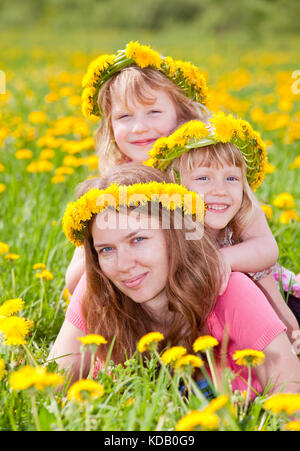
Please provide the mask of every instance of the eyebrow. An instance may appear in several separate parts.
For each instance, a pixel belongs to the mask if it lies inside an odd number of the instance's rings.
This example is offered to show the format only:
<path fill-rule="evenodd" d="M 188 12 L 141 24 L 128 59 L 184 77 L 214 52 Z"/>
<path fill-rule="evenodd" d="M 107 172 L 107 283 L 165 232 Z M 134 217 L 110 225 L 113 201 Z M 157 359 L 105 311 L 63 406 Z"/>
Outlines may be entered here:
<path fill-rule="evenodd" d="M 108 246 L 111 246 L 111 243 L 95 243 L 94 246 L 94 248 L 104 247 Z M 137 231 L 134 231 L 125 236 L 124 239 L 125 240 L 132 237 L 133 236 L 140 232 L 140 230 L 135 230 Z"/>

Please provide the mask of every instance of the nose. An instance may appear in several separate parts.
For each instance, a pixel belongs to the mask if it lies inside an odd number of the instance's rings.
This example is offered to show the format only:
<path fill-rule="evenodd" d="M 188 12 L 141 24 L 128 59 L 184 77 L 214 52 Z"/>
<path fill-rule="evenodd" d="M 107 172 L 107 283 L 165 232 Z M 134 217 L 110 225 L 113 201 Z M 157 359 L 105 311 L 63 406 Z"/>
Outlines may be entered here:
<path fill-rule="evenodd" d="M 132 132 L 135 133 L 143 133 L 147 131 L 148 131 L 149 127 L 148 127 L 146 118 L 144 117 L 136 117 L 132 125 Z"/>
<path fill-rule="evenodd" d="M 122 248 L 117 250 L 117 259 L 116 264 L 118 272 L 127 273 L 132 269 L 134 268 L 135 264 L 135 260 L 134 256 L 129 250 L 125 248 Z"/>
<path fill-rule="evenodd" d="M 212 189 L 212 194 L 216 196 L 223 196 L 227 194 L 226 186 L 225 185 L 224 180 L 221 180 L 215 179 L 214 182 Z"/>

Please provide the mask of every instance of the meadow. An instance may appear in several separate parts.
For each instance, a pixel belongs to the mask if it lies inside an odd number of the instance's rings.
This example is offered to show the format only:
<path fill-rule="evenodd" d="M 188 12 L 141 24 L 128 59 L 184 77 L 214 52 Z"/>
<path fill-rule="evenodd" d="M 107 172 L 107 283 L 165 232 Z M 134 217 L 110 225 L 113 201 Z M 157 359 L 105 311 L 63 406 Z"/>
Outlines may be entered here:
<path fill-rule="evenodd" d="M 0 70 L 5 73 L 5 93 L 0 94 L 0 376 L 0 430 L 94 430 L 113 431 L 235 430 L 300 430 L 300 422 L 291 422 L 291 416 L 300 406 L 299 397 L 279 398 L 273 403 L 267 403 L 268 393 L 261 395 L 249 406 L 246 393 L 230 393 L 230 372 L 224 368 L 225 390 L 216 390 L 216 399 L 209 404 L 194 385 L 191 376 L 196 360 L 173 370 L 155 350 L 155 343 L 150 341 L 150 358 L 143 367 L 140 350 L 122 366 L 106 361 L 111 371 L 99 373 L 98 378 L 71 390 L 65 382 L 66 375 L 58 373 L 55 363 L 47 361 L 49 350 L 61 326 L 70 297 L 65 287 L 65 272 L 74 250 L 62 232 L 61 219 L 68 202 L 75 199 L 75 188 L 83 179 L 97 174 L 98 160 L 94 153 L 94 133 L 98 125 L 84 119 L 81 110 L 81 80 L 90 61 L 100 53 L 108 53 L 124 47 L 129 40 L 136 39 L 178 59 L 186 59 L 201 67 L 207 76 L 210 95 L 209 109 L 216 111 L 220 108 L 250 121 L 266 142 L 269 162 L 264 182 L 256 194 L 262 205 L 280 249 L 279 262 L 296 273 L 300 273 L 300 71 L 300 56 L 296 50 L 300 40 L 271 42 L 254 45 L 232 38 L 219 42 L 187 32 L 178 43 L 175 30 L 160 33 L 107 30 L 100 34 L 89 32 L 52 34 L 37 30 L 23 34 L 19 31 L 2 34 L 0 41 Z M 181 377 L 193 392 L 189 397 L 182 397 L 177 388 Z M 209 345 L 205 353 L 212 353 Z M 55 391 L 60 383 L 62 391 Z"/>

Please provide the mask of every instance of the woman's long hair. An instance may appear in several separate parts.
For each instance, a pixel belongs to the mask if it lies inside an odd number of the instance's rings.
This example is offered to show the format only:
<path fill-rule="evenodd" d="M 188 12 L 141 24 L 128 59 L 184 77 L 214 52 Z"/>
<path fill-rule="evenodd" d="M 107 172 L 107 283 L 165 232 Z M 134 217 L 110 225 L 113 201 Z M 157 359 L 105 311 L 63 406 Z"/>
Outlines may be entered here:
<path fill-rule="evenodd" d="M 166 294 L 169 304 L 169 310 L 173 312 L 174 318 L 165 335 L 165 339 L 160 346 L 181 344 L 191 351 L 193 342 L 197 337 L 208 315 L 211 311 L 216 301 L 220 284 L 220 274 L 216 246 L 206 230 L 201 239 L 193 240 L 186 240 L 186 235 L 192 225 L 182 221 L 183 228 L 174 228 L 177 213 L 171 212 L 171 225 L 169 229 L 163 229 L 169 255 L 169 265 L 166 289 Z M 90 222 L 84 243 L 86 260 L 87 287 L 83 303 L 83 310 L 88 333 L 95 333 L 103 335 L 109 343 L 99 347 L 97 354 L 101 361 L 105 361 L 110 342 L 115 338 L 111 359 L 116 363 L 122 362 L 135 353 L 138 340 L 145 334 L 155 329 L 155 323 L 143 305 L 136 303 L 118 289 L 102 272 L 98 262 L 98 256 L 93 245 L 93 238 L 91 233 L 92 221 Z M 134 163 L 130 163 L 118 167 L 101 179 L 92 179 L 81 185 L 79 193 L 83 194 L 92 187 L 103 189 L 115 182 L 122 184 L 146 183 L 152 181 L 170 181 L 166 175 L 155 169 Z M 162 216 L 163 209 L 159 208 Z"/>

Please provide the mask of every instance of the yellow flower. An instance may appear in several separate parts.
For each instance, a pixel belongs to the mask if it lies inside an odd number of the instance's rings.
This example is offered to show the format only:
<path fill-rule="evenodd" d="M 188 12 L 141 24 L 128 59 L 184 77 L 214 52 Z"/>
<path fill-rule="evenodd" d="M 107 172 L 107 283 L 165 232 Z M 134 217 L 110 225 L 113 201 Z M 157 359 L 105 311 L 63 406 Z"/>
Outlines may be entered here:
<path fill-rule="evenodd" d="M 40 161 L 33 162 L 28 165 L 26 169 L 28 173 L 35 173 L 40 172 L 38 173 L 44 172 L 48 172 L 52 170 L 53 168 L 53 164 L 47 160 L 38 160 Z"/>
<path fill-rule="evenodd" d="M 7 253 L 9 250 L 9 246 L 5 243 L 0 241 L 0 255 Z"/>
<path fill-rule="evenodd" d="M 276 169 L 274 165 L 268 162 L 266 162 L 265 167 L 265 171 L 267 174 L 271 174 L 275 172 Z"/>
<path fill-rule="evenodd" d="M 223 408 L 229 401 L 229 397 L 226 395 L 221 395 L 211 401 L 210 400 L 210 404 L 202 411 L 213 413 Z"/>
<path fill-rule="evenodd" d="M 299 168 L 300 168 L 300 156 L 297 156 L 294 161 L 290 164 L 289 168 L 293 170 Z"/>
<path fill-rule="evenodd" d="M 268 205 L 264 204 L 262 204 L 261 207 L 267 218 L 267 219 L 271 220 L 272 218 L 273 213 L 272 211 L 272 207 Z"/>
<path fill-rule="evenodd" d="M 295 420 L 295 421 L 288 422 L 285 426 L 285 429 L 289 431 L 300 431 L 300 421 Z M 0 378 L 1 380 L 1 375 Z"/>
<path fill-rule="evenodd" d="M 105 391 L 103 386 L 97 382 L 92 380 L 81 379 L 73 384 L 68 391 L 67 396 L 69 400 L 72 400 L 78 403 L 81 403 L 91 398 L 93 399 L 102 397 L 104 395 Z"/>
<path fill-rule="evenodd" d="M 47 116 L 45 112 L 41 111 L 34 111 L 29 114 L 28 118 L 31 123 L 37 124 L 41 124 L 46 122 L 47 120 Z"/>
<path fill-rule="evenodd" d="M 53 373 L 49 373 L 44 367 L 31 367 L 26 365 L 17 371 L 13 372 L 10 377 L 10 385 L 13 390 L 17 391 L 21 390 L 25 390 L 33 387 L 38 390 L 42 390 L 48 387 L 56 387 L 64 382 L 64 379 L 61 375 Z"/>
<path fill-rule="evenodd" d="M 53 184 L 64 183 L 66 179 L 67 178 L 63 175 L 56 175 L 51 178 L 51 181 Z"/>
<path fill-rule="evenodd" d="M 232 114 L 226 115 L 222 112 L 218 112 L 220 113 L 216 113 L 210 121 L 214 127 L 214 135 L 217 140 L 224 143 L 230 142 L 232 139 L 237 127 L 237 123 Z"/>
<path fill-rule="evenodd" d="M 46 267 L 47 266 L 43 263 L 37 263 L 33 265 L 33 269 L 35 270 L 40 269 L 45 269 Z"/>
<path fill-rule="evenodd" d="M 99 164 L 99 157 L 96 155 L 91 155 L 87 157 L 86 162 L 86 163 L 90 171 L 97 169 Z"/>
<path fill-rule="evenodd" d="M 3 317 L 8 317 L 16 313 L 22 309 L 24 305 L 24 301 L 20 298 L 15 298 L 17 299 L 10 299 L 5 301 L 0 307 L 0 318 Z"/>
<path fill-rule="evenodd" d="M 150 332 L 142 337 L 139 341 L 137 347 L 139 352 L 144 352 L 150 349 L 153 345 L 155 342 L 155 344 L 164 339 L 164 335 L 159 332 Z"/>
<path fill-rule="evenodd" d="M 26 344 L 25 336 L 26 336 L 30 329 L 32 324 L 31 322 L 23 318 L 16 316 L 11 316 L 0 320 L 0 332 L 4 333 L 5 340 L 5 344 L 10 345 L 17 345 Z"/>
<path fill-rule="evenodd" d="M 15 260 L 19 259 L 20 256 L 17 254 L 13 253 L 9 253 L 5 255 L 4 258 L 8 260 Z"/>
<path fill-rule="evenodd" d="M 219 343 L 217 339 L 209 335 L 204 335 L 206 336 L 201 336 L 197 338 L 193 344 L 193 348 L 195 352 L 204 352 L 207 350 L 212 348 L 213 347 L 218 346 Z"/>
<path fill-rule="evenodd" d="M 199 368 L 204 365 L 204 363 L 202 359 L 197 356 L 189 354 L 187 354 L 178 359 L 175 365 L 175 367 L 176 369 L 189 367 L 196 368 L 196 367 Z"/>
<path fill-rule="evenodd" d="M 0 193 L 4 192 L 6 189 L 6 185 L 2 183 L 0 183 Z"/>
<path fill-rule="evenodd" d="M 0 164 L 0 172 L 3 172 L 5 168 L 3 164 L 1 162 Z"/>
<path fill-rule="evenodd" d="M 284 192 L 280 194 L 274 199 L 273 204 L 274 206 L 279 208 L 290 209 L 295 207 L 294 197 L 290 194 L 290 193 Z"/>
<path fill-rule="evenodd" d="M 84 345 L 94 344 L 98 346 L 101 344 L 106 344 L 107 342 L 107 341 L 103 336 L 96 334 L 91 334 L 81 337 L 77 337 L 78 340 L 82 342 L 83 346 Z"/>
<path fill-rule="evenodd" d="M 24 159 L 28 159 L 32 158 L 33 154 L 33 152 L 31 150 L 27 149 L 21 149 L 15 152 L 15 158 L 20 160 Z"/>
<path fill-rule="evenodd" d="M 265 410 L 271 410 L 274 414 L 285 412 L 290 415 L 294 414 L 296 411 L 300 410 L 300 394 L 286 393 L 280 393 L 272 396 L 264 402 L 263 406 Z"/>
<path fill-rule="evenodd" d="M 0 382 L 6 373 L 5 367 L 5 363 L 4 359 L 0 358 Z"/>
<path fill-rule="evenodd" d="M 174 364 L 179 358 L 186 354 L 187 350 L 182 346 L 174 346 L 167 350 L 162 354 L 161 359 L 164 363 L 166 365 L 170 364 Z"/>
<path fill-rule="evenodd" d="M 54 150 L 50 149 L 45 149 L 41 151 L 39 157 L 42 160 L 46 160 L 54 158 L 55 154 Z"/>
<path fill-rule="evenodd" d="M 132 41 L 127 44 L 126 49 L 126 57 L 134 60 L 139 67 L 144 68 L 149 66 L 153 66 L 155 68 L 160 68 L 161 63 L 162 59 L 158 52 L 153 50 L 150 46 L 141 45 L 138 41 L 134 42 Z"/>
<path fill-rule="evenodd" d="M 36 274 L 36 278 L 40 278 L 45 280 L 48 281 L 53 280 L 54 276 L 53 275 L 49 270 L 45 269 L 40 272 Z"/>
<path fill-rule="evenodd" d="M 205 411 L 193 410 L 187 414 L 179 420 L 176 426 L 176 431 L 192 431 L 199 427 L 205 430 L 213 430 L 217 429 L 219 424 L 219 420 L 218 416 L 214 413 Z"/>
<path fill-rule="evenodd" d="M 262 364 L 264 360 L 265 356 L 263 352 L 261 351 L 254 350 L 250 349 L 245 349 L 243 350 L 239 350 L 234 352 L 233 358 L 236 362 L 238 365 L 245 366 L 257 366 Z"/>
<path fill-rule="evenodd" d="M 279 220 L 282 224 L 288 224 L 292 221 L 298 222 L 300 219 L 296 211 L 292 210 L 287 210 L 283 212 L 280 217 Z"/>

